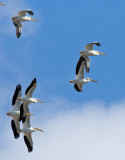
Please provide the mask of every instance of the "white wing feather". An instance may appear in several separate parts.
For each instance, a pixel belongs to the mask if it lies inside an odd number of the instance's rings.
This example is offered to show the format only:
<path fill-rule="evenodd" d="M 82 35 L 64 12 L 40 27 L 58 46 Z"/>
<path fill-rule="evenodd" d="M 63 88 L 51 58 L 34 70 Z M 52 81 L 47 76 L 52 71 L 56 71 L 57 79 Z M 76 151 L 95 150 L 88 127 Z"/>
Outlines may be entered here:
<path fill-rule="evenodd" d="M 21 10 L 23 11 L 19 11 L 18 14 L 18 15 L 22 16 L 26 16 L 26 12 L 27 12 L 32 15 L 35 14 L 31 11 L 33 10 Z"/>

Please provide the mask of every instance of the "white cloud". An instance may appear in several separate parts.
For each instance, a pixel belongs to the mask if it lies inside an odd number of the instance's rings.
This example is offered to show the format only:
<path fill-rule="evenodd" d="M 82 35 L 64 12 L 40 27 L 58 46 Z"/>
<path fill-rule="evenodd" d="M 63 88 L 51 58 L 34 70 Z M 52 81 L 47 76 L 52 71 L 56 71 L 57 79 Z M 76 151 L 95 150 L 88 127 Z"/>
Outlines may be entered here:
<path fill-rule="evenodd" d="M 50 107 L 46 105 L 46 110 L 38 114 L 36 113 L 32 118 L 31 122 L 34 127 L 38 127 L 46 131 L 43 133 L 37 132 L 32 134 L 34 143 L 34 151 L 31 153 L 27 153 L 27 149 L 23 141 L 22 134 L 19 140 L 14 140 L 10 126 L 10 122 L 7 118 L 4 122 L 4 127 L 0 136 L 1 137 L 1 143 L 3 148 L 0 147 L 0 151 L 1 159 L 8 160 L 16 160 L 18 155 L 18 160 L 26 159 L 25 160 L 32 159 L 30 160 L 38 159 L 43 160 L 41 159 L 48 160 L 70 160 L 68 159 L 77 160 L 75 159 L 84 160 L 82 159 L 89 160 L 125 160 L 125 107 L 124 109 L 125 104 L 124 102 L 111 104 L 107 106 L 107 105 L 101 102 L 95 102 L 87 104 L 74 104 L 73 109 L 71 109 L 73 103 L 67 101 L 63 99 L 62 104 L 65 105 L 69 104 L 69 107 L 61 110 L 57 113 L 50 116 L 48 111 L 46 112 Z M 58 106 L 54 105 L 61 105 L 61 98 L 60 103 L 56 100 L 47 104 L 53 108 L 54 107 L 58 110 Z M 3 136 L 5 140 L 2 140 Z"/>

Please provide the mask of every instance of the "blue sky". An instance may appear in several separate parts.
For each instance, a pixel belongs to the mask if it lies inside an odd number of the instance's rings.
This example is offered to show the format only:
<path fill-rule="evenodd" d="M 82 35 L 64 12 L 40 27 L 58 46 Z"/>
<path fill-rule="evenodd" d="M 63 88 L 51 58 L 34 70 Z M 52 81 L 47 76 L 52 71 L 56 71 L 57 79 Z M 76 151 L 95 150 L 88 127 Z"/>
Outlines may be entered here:
<path fill-rule="evenodd" d="M 37 79 L 40 90 L 39 91 L 46 100 L 52 95 L 62 96 L 74 101 L 81 100 L 87 101 L 92 100 L 103 100 L 107 102 L 124 98 L 124 89 L 123 85 L 124 81 L 124 77 L 123 73 L 124 67 L 124 25 L 123 18 L 124 20 L 124 1 L 115 2 L 99 1 L 98 0 L 92 1 L 64 1 L 48 1 L 44 2 L 38 1 L 38 4 L 34 1 L 27 1 L 20 7 L 16 8 L 13 5 L 13 15 L 7 15 L 5 19 L 1 19 L 2 28 L 4 27 L 4 23 L 10 23 L 6 27 L 11 33 L 8 31 L 4 31 L 1 34 L 1 51 L 2 49 L 1 57 L 1 73 L 2 77 L 1 80 L 2 86 L 12 87 L 21 82 L 26 87 L 35 76 Z M 101 56 L 95 57 L 91 57 L 91 65 L 90 74 L 84 75 L 99 81 L 98 85 L 93 83 L 85 85 L 82 93 L 78 93 L 74 90 L 73 85 L 68 83 L 70 79 L 75 79 L 75 70 L 76 64 L 79 58 L 79 51 L 84 49 L 84 45 L 94 41 L 98 41 L 101 43 L 101 47 L 96 47 L 94 48 L 106 54 L 106 57 Z M 34 11 L 34 18 L 38 19 L 39 23 L 33 22 L 22 23 L 24 27 L 20 39 L 17 39 L 15 35 L 15 29 L 10 18 L 16 14 L 19 9 L 24 9 L 28 7 Z M 1 9 L 5 13 L 9 4 L 6 4 L 7 5 Z"/>
<path fill-rule="evenodd" d="M 24 96 L 25 90 L 35 76 L 37 79 L 37 87 L 33 96 L 46 102 L 43 107 L 39 106 L 37 112 L 32 106 L 32 112 L 39 115 L 42 114 L 43 118 L 42 119 L 45 123 L 46 117 L 52 117 L 62 110 L 61 116 L 65 112 L 70 112 L 70 110 L 75 109 L 74 112 L 83 108 L 87 103 L 90 107 L 93 102 L 95 107 L 100 106 L 103 108 L 109 108 L 114 104 L 123 103 L 125 97 L 124 86 L 125 76 L 124 71 L 125 65 L 124 61 L 125 57 L 124 48 L 125 37 L 124 33 L 125 25 L 124 19 L 125 11 L 125 1 L 123 0 L 116 1 L 112 0 L 108 1 L 92 0 L 61 0 L 59 1 L 55 0 L 51 1 L 47 0 L 46 1 L 36 0 L 15 0 L 11 1 L 7 0 L 2 2 L 7 6 L 0 6 L 0 28 L 1 26 L 0 41 L 1 50 L 0 57 L 0 87 L 1 111 L 3 119 L 1 123 L 6 119 L 6 123 L 9 124 L 8 117 L 4 117 L 6 112 L 11 108 L 11 101 L 16 85 L 20 83 L 22 86 L 22 92 Z M 85 73 L 85 77 L 89 77 L 99 82 L 97 83 L 91 83 L 84 85 L 82 94 L 75 91 L 73 85 L 68 81 L 75 78 L 75 68 L 80 55 L 79 56 L 79 51 L 84 49 L 85 44 L 97 41 L 101 43 L 100 47 L 94 47 L 99 51 L 106 54 L 106 56 L 91 57 L 91 63 L 90 74 Z M 30 9 L 34 11 L 34 16 L 32 16 L 40 22 L 29 22 L 23 23 L 23 30 L 20 39 L 16 39 L 16 31 L 11 19 L 18 11 L 25 9 Z M 45 116 L 43 113 L 44 109 Z"/>

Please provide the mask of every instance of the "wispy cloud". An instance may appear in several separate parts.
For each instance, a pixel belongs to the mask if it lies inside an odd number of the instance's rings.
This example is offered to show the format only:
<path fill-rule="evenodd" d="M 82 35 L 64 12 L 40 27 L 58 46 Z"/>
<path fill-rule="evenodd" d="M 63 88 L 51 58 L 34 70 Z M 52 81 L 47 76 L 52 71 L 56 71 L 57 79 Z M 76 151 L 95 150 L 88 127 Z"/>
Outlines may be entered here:
<path fill-rule="evenodd" d="M 44 111 L 40 114 L 36 114 L 31 120 L 32 126 L 42 128 L 45 132 L 43 133 L 37 132 L 33 134 L 34 147 L 34 151 L 30 154 L 27 153 L 27 149 L 23 141 L 22 134 L 19 140 L 14 140 L 11 129 L 9 124 L 10 122 L 6 120 L 5 122 L 6 126 L 3 127 L 2 133 L 4 136 L 4 141 L 2 140 L 3 147 L 0 152 L 1 158 L 5 160 L 11 159 L 16 160 L 18 155 L 19 160 L 26 159 L 30 159 L 59 160 L 70 160 L 68 159 L 77 160 L 75 159 L 84 160 L 82 159 L 89 160 L 105 160 L 105 159 L 109 160 L 113 159 L 114 160 L 124 160 L 125 158 L 125 113 L 124 102 L 121 102 L 108 105 L 108 109 L 106 104 L 102 103 L 95 102 L 86 104 L 80 104 L 74 103 L 74 109 L 72 109 L 72 103 L 63 100 L 62 105 L 66 106 L 69 105 L 69 109 L 60 110 L 54 114 L 54 112 L 50 117 L 49 111 Z M 47 104 L 53 107 L 58 108 L 59 100 L 54 99 L 56 100 Z M 59 103 L 61 104 L 61 98 Z M 18 154 L 22 154 L 19 157 Z M 77 106 L 80 105 L 81 107 Z"/>

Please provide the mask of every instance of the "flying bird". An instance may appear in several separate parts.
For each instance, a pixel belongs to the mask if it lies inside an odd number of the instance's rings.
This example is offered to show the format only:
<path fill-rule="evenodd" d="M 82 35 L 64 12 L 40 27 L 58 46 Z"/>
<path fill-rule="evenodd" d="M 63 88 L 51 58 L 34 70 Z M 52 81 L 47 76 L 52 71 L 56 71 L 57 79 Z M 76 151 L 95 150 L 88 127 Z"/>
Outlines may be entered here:
<path fill-rule="evenodd" d="M 21 35 L 23 26 L 21 23 L 22 22 L 24 22 L 32 20 L 39 22 L 37 20 L 32 18 L 33 17 L 26 16 L 26 13 L 29 13 L 30 15 L 34 15 L 33 11 L 31 10 L 21 10 L 23 11 L 19 11 L 18 13 L 19 14 L 13 17 L 12 18 L 13 24 L 15 25 L 16 29 L 16 35 L 18 39 Z"/>
<path fill-rule="evenodd" d="M 85 58 L 82 56 L 80 56 L 78 63 L 77 61 L 76 70 L 76 76 L 75 80 L 71 80 L 68 82 L 73 83 L 74 83 L 74 88 L 77 90 L 75 91 L 82 92 L 83 84 L 87 83 L 91 81 L 94 82 L 98 82 L 89 78 L 84 78 L 84 69 L 86 65 L 86 63 L 87 63 Z"/>
<path fill-rule="evenodd" d="M 0 5 L 6 6 L 2 3 L 0 3 Z"/>
<path fill-rule="evenodd" d="M 26 115 L 26 119 L 24 123 L 23 124 L 23 129 L 20 130 L 21 133 L 24 133 L 24 140 L 26 145 L 28 149 L 28 152 L 32 152 L 33 150 L 33 143 L 31 135 L 32 132 L 36 132 L 36 130 L 43 132 L 43 130 L 36 128 L 31 127 L 30 122 L 30 116 L 28 115 Z"/>
<path fill-rule="evenodd" d="M 11 122 L 11 126 L 13 131 L 14 137 L 16 140 L 18 138 L 20 134 L 19 129 L 20 131 L 20 125 L 19 121 L 20 111 L 20 101 L 18 99 L 21 95 L 21 85 L 20 84 L 16 86 L 15 92 L 12 99 L 12 111 L 8 111 L 7 114 L 7 116 L 11 116 L 12 118 Z"/>
<path fill-rule="evenodd" d="M 18 100 L 23 102 L 20 108 L 20 116 L 19 120 L 25 122 L 26 117 L 26 113 L 27 114 L 29 109 L 28 108 L 29 103 L 35 103 L 39 102 L 44 103 L 44 102 L 39 100 L 35 98 L 32 98 L 32 95 L 36 87 L 36 82 L 37 84 L 36 78 L 34 78 L 31 83 L 28 87 L 25 92 L 25 97 L 19 97 Z"/>
<path fill-rule="evenodd" d="M 90 60 L 88 56 L 96 56 L 100 54 L 105 56 L 105 54 L 93 49 L 93 45 L 101 46 L 102 45 L 98 42 L 92 42 L 94 43 L 90 43 L 85 46 L 85 51 L 81 51 L 79 52 L 81 56 L 82 56 L 86 59 L 87 63 L 87 68 L 90 68 Z M 86 71 L 89 72 L 89 70 Z"/>

